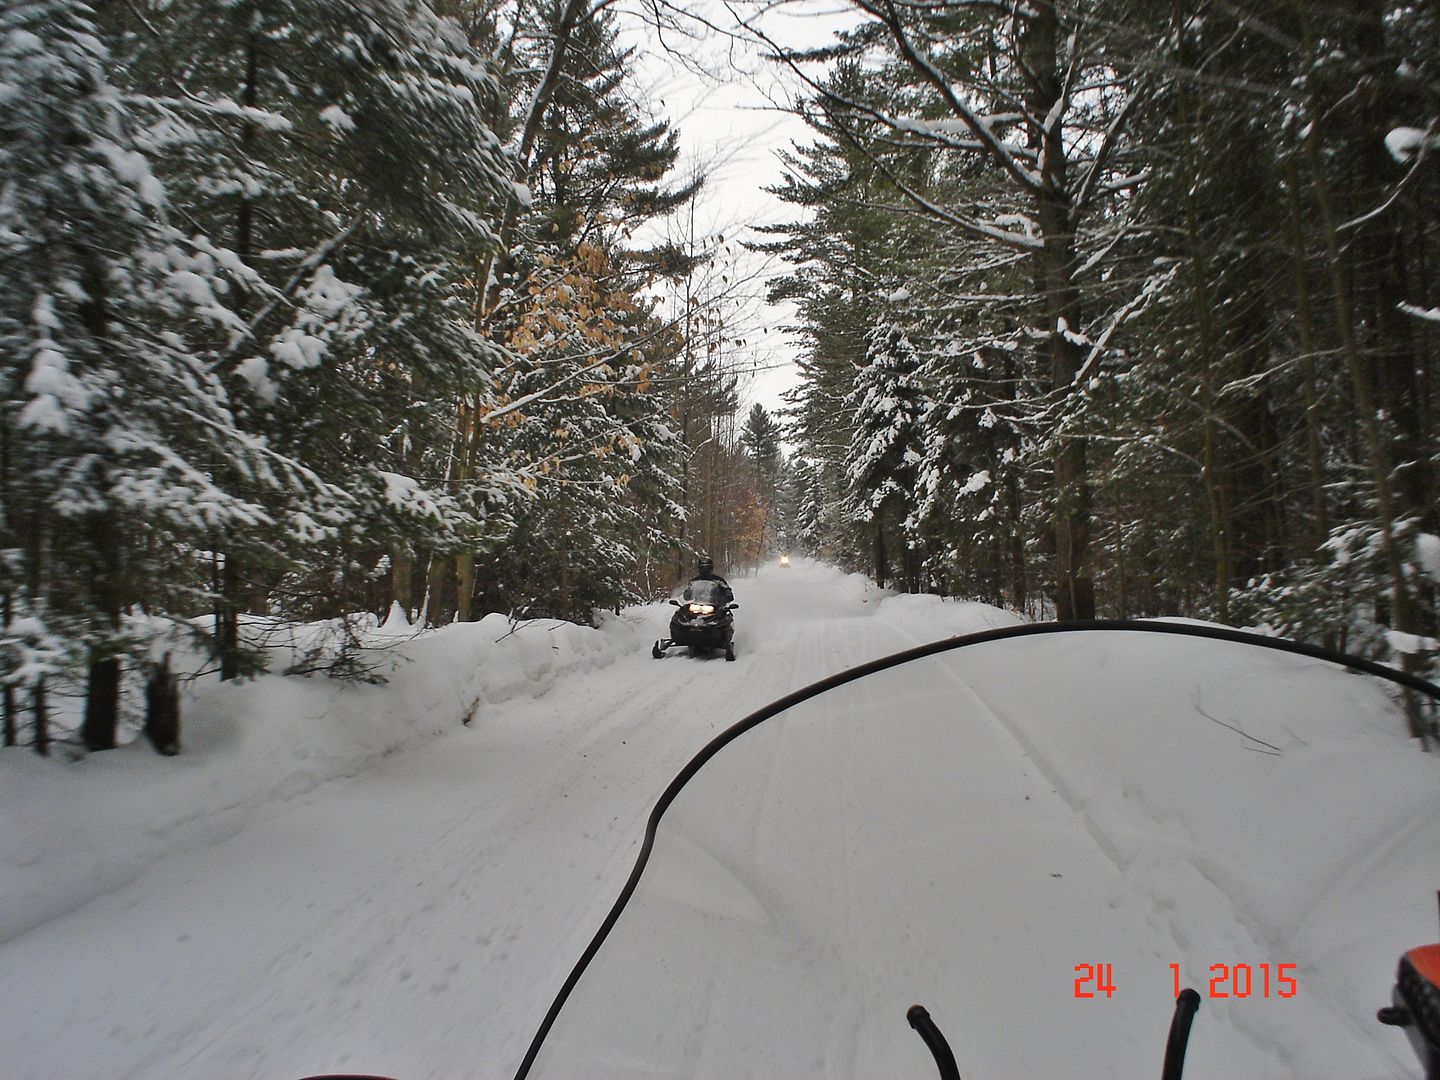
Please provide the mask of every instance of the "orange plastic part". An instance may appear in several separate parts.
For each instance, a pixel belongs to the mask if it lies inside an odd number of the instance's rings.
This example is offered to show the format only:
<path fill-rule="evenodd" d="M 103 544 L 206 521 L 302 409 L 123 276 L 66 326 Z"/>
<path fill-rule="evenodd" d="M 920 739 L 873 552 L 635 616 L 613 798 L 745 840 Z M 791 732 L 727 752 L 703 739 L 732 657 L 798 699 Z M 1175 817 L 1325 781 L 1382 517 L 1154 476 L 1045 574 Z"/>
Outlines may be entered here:
<path fill-rule="evenodd" d="M 1433 986 L 1440 987 L 1440 944 L 1434 944 L 1415 948 L 1406 953 L 1407 958 L 1418 974 Z"/>

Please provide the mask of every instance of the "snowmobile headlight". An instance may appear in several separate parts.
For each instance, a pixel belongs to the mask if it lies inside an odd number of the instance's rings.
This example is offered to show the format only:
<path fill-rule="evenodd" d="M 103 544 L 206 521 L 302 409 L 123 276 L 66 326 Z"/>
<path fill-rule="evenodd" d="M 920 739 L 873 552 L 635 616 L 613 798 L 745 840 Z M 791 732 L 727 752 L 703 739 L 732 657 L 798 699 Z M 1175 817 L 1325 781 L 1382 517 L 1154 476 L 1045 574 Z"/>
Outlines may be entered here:
<path fill-rule="evenodd" d="M 711 614 L 716 610 L 713 604 L 691 603 L 688 608 L 692 614 L 703 615 L 707 615 Z"/>

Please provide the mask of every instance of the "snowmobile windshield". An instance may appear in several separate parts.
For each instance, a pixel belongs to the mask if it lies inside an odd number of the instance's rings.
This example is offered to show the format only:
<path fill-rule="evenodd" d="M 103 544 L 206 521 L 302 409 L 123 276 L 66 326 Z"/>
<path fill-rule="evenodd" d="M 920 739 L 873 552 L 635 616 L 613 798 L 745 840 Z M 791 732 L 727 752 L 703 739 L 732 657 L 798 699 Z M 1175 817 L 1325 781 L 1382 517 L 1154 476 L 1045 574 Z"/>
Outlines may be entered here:
<path fill-rule="evenodd" d="M 696 579 L 691 581 L 687 589 L 689 602 L 700 604 L 710 604 L 718 606 L 728 602 L 729 597 L 725 595 L 724 588 L 721 582 L 709 579 Z"/>
<path fill-rule="evenodd" d="M 558 1002 L 520 1075 L 538 1078 L 934 1078 L 937 1066 L 906 1020 L 907 1007 L 923 1003 L 950 1042 L 965 1080 L 1159 1076 L 1166 1027 L 1180 986 L 1196 987 L 1202 996 L 1186 1077 L 1367 1077 L 1404 1075 L 1415 1066 L 1402 1039 L 1372 1021 L 1397 954 L 1434 933 L 1436 762 L 1409 739 L 1396 685 L 1317 658 L 1159 625 L 1159 630 L 1068 631 L 997 637 L 880 667 L 741 725 L 714 742 L 662 797 L 629 891 Z"/>

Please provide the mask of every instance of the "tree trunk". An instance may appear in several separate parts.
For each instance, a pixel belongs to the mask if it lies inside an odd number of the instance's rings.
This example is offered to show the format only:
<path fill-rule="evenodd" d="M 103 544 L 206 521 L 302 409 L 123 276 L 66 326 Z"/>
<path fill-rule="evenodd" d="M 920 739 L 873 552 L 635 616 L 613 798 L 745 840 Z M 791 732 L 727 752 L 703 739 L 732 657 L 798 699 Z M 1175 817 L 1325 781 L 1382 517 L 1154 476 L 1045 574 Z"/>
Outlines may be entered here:
<path fill-rule="evenodd" d="M 1306 455 L 1309 477 L 1312 524 L 1311 541 L 1316 560 L 1329 561 L 1324 545 L 1329 536 L 1330 527 L 1325 489 L 1326 479 L 1319 419 L 1319 395 L 1315 362 L 1316 342 L 1308 277 L 1298 170 L 1293 155 L 1286 159 L 1286 174 L 1289 197 L 1292 253 L 1297 322 L 1301 352 L 1301 377 L 1304 400 Z"/>
<path fill-rule="evenodd" d="M 17 510 L 13 500 L 10 484 L 10 434 L 7 416 L 0 424 L 0 506 L 3 510 L 4 532 L 4 546 L 8 548 L 14 546 L 13 525 Z M 13 684 L 7 681 L 3 688 L 3 746 L 12 747 L 18 744 L 18 732 L 17 709 Z M 3 594 L 3 625 L 7 633 L 13 621 L 13 593 L 8 584 Z"/>
<path fill-rule="evenodd" d="M 220 677 L 223 682 L 234 679 L 243 674 L 241 637 L 239 629 L 240 599 L 243 592 L 242 575 L 239 557 L 233 549 L 218 554 L 219 567 L 216 596 L 215 627 L 216 650 L 220 663 Z"/>
<path fill-rule="evenodd" d="M 1198 334 L 1203 422 L 1202 477 L 1209 513 L 1213 561 L 1212 571 L 1216 616 L 1219 622 L 1227 623 L 1231 570 L 1231 549 L 1226 501 L 1219 472 L 1219 445 L 1215 398 L 1216 363 L 1214 322 L 1209 294 L 1209 268 L 1207 254 L 1200 235 L 1194 184 L 1186 185 L 1185 208 L 1186 236 L 1192 274 L 1192 298 Z M 1186 79 L 1177 80 L 1176 95 L 1177 118 L 1189 174 L 1195 177 L 1201 168 L 1195 154 L 1195 133 L 1199 125 L 1192 127 Z M 1180 43 L 1179 65 L 1183 71 L 1191 62 L 1185 55 L 1181 10 L 1177 3 L 1173 10 L 1173 28 Z"/>
<path fill-rule="evenodd" d="M 1375 491 L 1385 564 L 1390 578 L 1390 611 L 1388 624 L 1405 634 L 1419 634 L 1420 624 L 1404 569 L 1405 562 L 1397 533 L 1397 508 L 1392 485 L 1392 466 L 1389 436 L 1381 430 L 1372 358 L 1362 355 L 1356 336 L 1350 288 L 1340 250 L 1338 229 L 1319 150 L 1317 125 L 1313 120 L 1304 139 L 1316 187 L 1316 197 L 1331 275 L 1338 328 L 1368 452 L 1371 476 Z M 1407 708 L 1412 737 L 1424 737 L 1423 721 L 1416 708 Z M 1402 654 L 1402 667 L 1413 671 L 1418 665 L 1413 654 Z"/>
<path fill-rule="evenodd" d="M 482 426 L 479 421 L 480 404 L 478 399 L 473 409 L 463 402 L 459 412 L 456 441 L 458 458 L 456 477 L 462 487 L 472 478 L 478 457 Z M 457 619 L 462 622 L 471 621 L 474 586 L 476 573 L 474 549 L 468 547 L 455 556 L 455 566 L 457 589 L 456 601 Z"/>
<path fill-rule="evenodd" d="M 18 744 L 18 732 L 17 709 L 14 684 L 7 681 L 3 688 L 3 746 L 12 747 Z M 13 619 L 11 591 L 6 589 L 3 599 L 3 608 L 4 626 L 8 631 Z"/>
<path fill-rule="evenodd" d="M 413 618 L 413 577 L 414 561 L 412 552 L 406 547 L 397 546 L 391 552 L 391 604 L 399 603 L 408 620 Z"/>
<path fill-rule="evenodd" d="M 432 554 L 426 576 L 426 592 L 424 604 L 426 626 L 433 627 L 445 625 L 449 614 L 443 593 L 450 562 L 438 552 Z"/>
<path fill-rule="evenodd" d="M 888 559 L 884 534 L 883 515 L 883 510 L 877 510 L 873 520 L 873 563 L 874 575 L 877 586 L 881 589 L 885 588 L 888 575 Z"/>
<path fill-rule="evenodd" d="M 573 587 L 569 552 L 568 547 L 559 552 L 559 576 L 557 593 L 561 618 L 573 618 Z"/>
<path fill-rule="evenodd" d="M 1013 611 L 1025 613 L 1029 602 L 1029 568 L 1027 564 L 1025 545 L 1026 526 L 1023 520 L 1023 497 L 1020 479 L 1013 470 L 1008 470 L 1004 483 L 1006 527 L 1008 595 Z M 1017 396 L 1020 383 L 1019 366 L 1008 351 L 1002 354 L 1004 376 L 1005 396 L 1012 401 Z"/>
<path fill-rule="evenodd" d="M 121 681 L 120 659 L 115 656 L 105 656 L 90 662 L 84 713 L 81 731 L 82 740 L 87 750 L 96 751 L 115 749 L 118 724 Z"/>
<path fill-rule="evenodd" d="M 85 533 L 90 559 L 90 586 L 93 612 L 105 621 L 104 632 L 92 643 L 84 716 L 81 731 L 83 743 L 91 751 L 114 749 L 117 743 L 121 686 L 120 635 L 123 610 L 123 557 L 119 524 L 109 513 L 96 513 L 87 522 Z"/>
<path fill-rule="evenodd" d="M 472 621 L 472 604 L 476 575 L 476 559 L 473 551 L 466 551 L 457 555 L 455 560 L 457 591 L 456 609 L 458 621 L 467 622 Z"/>
<path fill-rule="evenodd" d="M 1026 72 L 1028 106 L 1033 117 L 1054 119 L 1037 136 L 1043 164 L 1042 182 L 1036 193 L 1036 216 L 1043 247 L 1037 255 L 1037 277 L 1042 284 L 1049 335 L 1049 372 L 1053 406 L 1057 416 L 1057 429 L 1063 427 L 1064 401 L 1072 393 L 1086 350 L 1070 337 L 1083 329 L 1081 297 L 1075 279 L 1073 210 L 1067 177 L 1066 148 L 1059 118 L 1064 84 L 1058 57 L 1059 19 L 1053 2 L 1033 4 L 1030 15 L 1020 17 L 1020 57 Z M 1056 430 L 1054 456 L 1054 509 L 1056 617 L 1061 620 L 1092 620 L 1095 616 L 1094 588 L 1089 565 L 1091 514 L 1087 439 L 1082 435 Z"/>
<path fill-rule="evenodd" d="M 159 754 L 167 756 L 178 754 L 180 746 L 180 709 L 178 678 L 170 669 L 170 655 L 167 651 L 161 664 L 153 665 L 146 686 L 146 710 L 143 732 Z"/>
<path fill-rule="evenodd" d="M 1024 612 L 1029 601 L 1028 590 L 1028 569 L 1024 547 L 1024 538 L 1017 519 L 1007 541 L 1009 551 L 1010 581 L 1010 595 L 1013 611 Z"/>
<path fill-rule="evenodd" d="M 1124 530 L 1122 522 L 1117 520 L 1115 527 L 1115 543 L 1118 605 L 1117 617 L 1121 619 L 1128 619 L 1130 615 L 1130 602 L 1127 579 L 1127 571 L 1125 559 Z"/>
<path fill-rule="evenodd" d="M 233 545 L 224 537 L 217 545 L 215 583 L 215 648 L 220 664 L 221 681 L 233 680 L 243 673 L 238 616 L 243 608 L 241 561 Z M 235 217 L 235 253 L 246 265 L 253 265 L 254 249 L 254 207 L 252 197 L 242 192 L 239 197 Z M 243 49 L 244 81 L 241 92 L 242 104 L 253 110 L 258 103 L 258 34 L 251 32 L 246 38 Z M 248 120 L 242 125 L 240 140 L 242 153 L 248 154 L 257 136 L 256 125 Z M 237 290 L 234 307 L 237 315 L 244 318 L 249 308 L 249 297 Z"/>
<path fill-rule="evenodd" d="M 50 745 L 49 725 L 46 682 L 43 676 L 36 681 L 32 693 L 34 744 L 35 751 L 42 756 L 48 756 Z"/>

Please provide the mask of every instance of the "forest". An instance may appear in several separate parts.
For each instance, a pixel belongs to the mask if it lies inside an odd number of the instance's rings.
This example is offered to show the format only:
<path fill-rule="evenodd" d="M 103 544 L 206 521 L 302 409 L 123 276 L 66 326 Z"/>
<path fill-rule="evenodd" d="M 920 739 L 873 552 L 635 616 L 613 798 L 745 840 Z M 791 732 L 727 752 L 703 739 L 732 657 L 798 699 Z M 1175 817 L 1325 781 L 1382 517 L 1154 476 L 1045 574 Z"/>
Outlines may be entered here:
<path fill-rule="evenodd" d="M 1186 616 L 1273 631 L 1427 669 L 1436 653 L 1435 587 L 1440 578 L 1432 369 L 1440 339 L 1440 15 L 1433 0 L 1206 0 L 1188 5 L 1122 0 L 850 0 L 852 18 L 832 42 L 800 48 L 774 39 L 761 7 L 712 10 L 594 0 L 0 0 L 0 682 L 4 744 L 51 748 L 53 715 L 71 703 L 84 749 L 112 748 L 125 718 L 174 696 L 163 643 L 184 632 L 229 680 L 267 668 L 269 636 L 304 622 L 334 630 L 294 672 L 368 677 L 355 645 L 357 619 L 399 609 L 420 627 L 504 615 L 575 620 L 667 594 L 699 550 L 731 570 L 787 550 L 815 555 L 901 590 L 978 598 L 1039 618 Z M 745 404 L 733 240 L 694 228 L 707 177 L 682 161 L 678 132 L 637 74 L 637 37 L 679 53 L 701 35 L 729 36 L 786 73 L 810 135 L 783 154 L 787 221 L 756 223 L 747 249 L 768 260 L 767 297 L 786 308 L 799 380 L 779 414 Z"/>
<path fill-rule="evenodd" d="M 797 221 L 768 228 L 768 247 L 793 261 L 772 291 L 797 303 L 803 383 L 793 396 L 799 536 L 897 588 L 979 598 L 1045 618 L 1193 616 L 1388 657 L 1422 670 L 1435 654 L 1435 586 L 1439 576 L 1434 370 L 1440 346 L 1440 127 L 1440 14 L 1433 3 L 1337 0 L 1220 3 L 856 2 L 857 22 L 830 47 L 775 51 L 804 81 L 803 111 L 815 138 L 791 151 L 780 195 L 797 209 Z"/>

